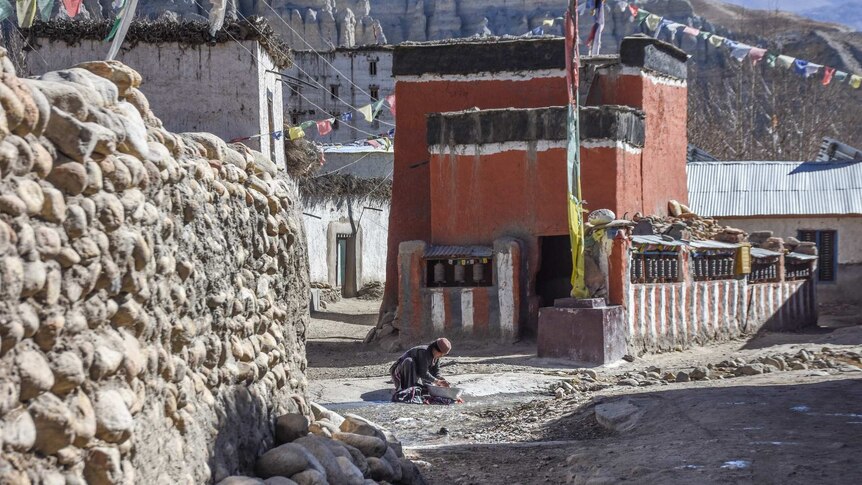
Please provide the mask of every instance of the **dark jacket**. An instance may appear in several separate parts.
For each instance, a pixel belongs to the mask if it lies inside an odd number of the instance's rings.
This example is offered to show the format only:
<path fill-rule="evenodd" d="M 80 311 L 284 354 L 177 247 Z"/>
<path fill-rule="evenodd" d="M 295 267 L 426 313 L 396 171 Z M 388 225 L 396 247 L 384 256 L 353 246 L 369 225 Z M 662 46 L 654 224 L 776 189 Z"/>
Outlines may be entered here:
<path fill-rule="evenodd" d="M 421 380 L 424 385 L 433 384 L 439 377 L 439 359 L 434 358 L 432 350 L 432 344 L 420 345 L 412 348 L 405 352 L 390 368 L 390 375 L 394 372 L 396 368 L 404 359 L 409 358 L 413 359 L 416 378 Z"/>

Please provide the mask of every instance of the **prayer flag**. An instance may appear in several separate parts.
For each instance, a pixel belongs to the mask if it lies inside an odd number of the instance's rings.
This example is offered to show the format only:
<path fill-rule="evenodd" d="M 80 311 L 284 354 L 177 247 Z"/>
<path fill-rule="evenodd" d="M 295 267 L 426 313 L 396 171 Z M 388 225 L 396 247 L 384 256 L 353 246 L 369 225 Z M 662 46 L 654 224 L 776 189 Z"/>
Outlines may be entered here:
<path fill-rule="evenodd" d="M 341 118 L 342 121 L 352 121 L 353 117 L 353 114 L 350 112 L 345 112 L 347 113 L 343 113 L 340 118 Z"/>
<path fill-rule="evenodd" d="M 283 131 L 276 131 L 271 134 L 274 139 L 279 140 L 280 140 L 283 134 Z"/>
<path fill-rule="evenodd" d="M 79 13 L 82 2 L 82 0 L 62 0 L 63 5 L 67 14 L 71 18 L 73 18 Z"/>
<path fill-rule="evenodd" d="M 289 127 L 288 133 L 290 140 L 295 140 L 301 138 L 305 136 L 304 130 L 300 127 L 293 126 L 295 127 Z"/>
<path fill-rule="evenodd" d="M 635 5 L 629 3 L 628 8 L 633 17 L 638 17 L 639 13 L 639 7 Z"/>
<path fill-rule="evenodd" d="M 385 98 L 377 101 L 373 104 L 372 120 L 373 119 L 377 117 L 385 102 Z"/>
<path fill-rule="evenodd" d="M 389 108 L 391 113 L 392 113 L 393 117 L 396 116 L 396 96 L 395 94 L 391 94 L 385 98 L 387 103 L 389 104 Z"/>
<path fill-rule="evenodd" d="M 799 59 L 796 59 L 794 63 L 794 69 L 796 73 L 801 75 L 806 78 L 810 77 L 812 75 L 817 73 L 822 66 L 817 64 L 811 63 L 807 61 Z"/>
<path fill-rule="evenodd" d="M 375 140 L 367 140 L 367 144 L 375 148 L 378 148 L 380 145 L 380 143 Z"/>
<path fill-rule="evenodd" d="M 209 0 L 212 5 L 210 10 L 208 19 L 210 36 L 214 37 L 217 31 L 223 27 L 225 18 L 227 4 L 227 0 Z"/>
<path fill-rule="evenodd" d="M 826 66 L 824 70 L 824 74 L 821 83 L 825 86 L 829 85 L 835 72 L 835 68 L 830 67 Z"/>
<path fill-rule="evenodd" d="M 317 127 L 319 135 L 322 136 L 329 134 L 332 130 L 332 122 L 335 119 L 329 119 L 325 120 L 316 122 Z"/>
<path fill-rule="evenodd" d="M 114 60 L 123 42 L 128 31 L 137 6 L 138 0 L 128 0 L 118 16 L 122 19 L 115 33 L 115 36 L 112 41 L 106 60 Z"/>
<path fill-rule="evenodd" d="M 636 11 L 635 15 L 636 17 L 635 19 L 639 25 L 645 22 L 650 13 L 645 10 L 641 9 Z"/>
<path fill-rule="evenodd" d="M 0 21 L 2 21 L 11 16 L 11 15 L 14 10 L 14 8 L 8 0 L 0 0 Z"/>
<path fill-rule="evenodd" d="M 858 89 L 862 86 L 862 76 L 855 75 L 851 75 L 849 83 L 853 88 Z"/>
<path fill-rule="evenodd" d="M 689 26 L 685 26 L 684 29 L 684 33 L 697 37 L 701 32 L 700 30 Z"/>
<path fill-rule="evenodd" d="M 38 0 L 39 19 L 46 22 L 50 20 L 50 19 L 54 4 L 54 0 Z"/>
<path fill-rule="evenodd" d="M 304 121 L 306 122 L 302 122 L 299 126 L 304 130 L 316 126 L 317 122 L 315 121 Z"/>
<path fill-rule="evenodd" d="M 645 22 L 647 26 L 650 30 L 654 30 L 658 29 L 661 23 L 662 19 L 661 17 L 653 14 L 649 14 L 646 18 Z"/>
<path fill-rule="evenodd" d="M 708 40 L 713 46 L 717 48 L 722 46 L 725 40 L 725 38 L 721 36 L 715 35 L 711 35 Z"/>
<path fill-rule="evenodd" d="M 536 36 L 540 36 L 544 34 L 543 27 L 539 26 L 541 27 L 536 27 L 536 28 L 530 31 L 529 35 Z"/>
<path fill-rule="evenodd" d="M 627 10 L 629 6 L 630 5 L 626 2 L 624 1 L 620 1 L 616 3 L 621 12 L 623 12 Z"/>
<path fill-rule="evenodd" d="M 756 47 L 752 47 L 750 53 L 749 51 L 749 56 L 753 64 L 755 64 L 764 58 L 767 52 L 766 49 Z"/>
<path fill-rule="evenodd" d="M 18 23 L 19 28 L 30 28 L 35 20 L 37 9 L 37 0 L 16 0 L 16 8 Z"/>
<path fill-rule="evenodd" d="M 747 57 L 749 53 L 752 49 L 752 47 L 748 45 L 739 43 L 732 49 L 731 56 L 738 61 L 741 62 Z"/>
<path fill-rule="evenodd" d="M 364 106 L 361 108 L 357 109 L 357 112 L 361 113 L 367 122 L 371 122 L 373 119 L 373 109 L 371 104 L 367 104 L 369 105 Z"/>
<path fill-rule="evenodd" d="M 779 55 L 776 60 L 776 66 L 780 68 L 784 68 L 786 69 L 792 67 L 796 59 L 792 57 L 784 55 Z"/>
<path fill-rule="evenodd" d="M 806 78 L 810 77 L 818 73 L 819 71 L 823 66 L 821 65 L 810 62 L 809 61 L 805 67 L 805 74 L 804 74 Z"/>
<path fill-rule="evenodd" d="M 555 23 L 555 19 L 547 19 L 543 20 L 543 26 L 553 26 Z"/>
<path fill-rule="evenodd" d="M 766 61 L 768 66 L 774 68 L 776 65 L 777 56 L 774 55 L 774 54 L 768 53 L 766 55 Z"/>
<path fill-rule="evenodd" d="M 847 79 L 848 73 L 842 71 L 838 71 L 836 70 L 834 77 L 835 81 L 840 83 L 846 81 Z"/>

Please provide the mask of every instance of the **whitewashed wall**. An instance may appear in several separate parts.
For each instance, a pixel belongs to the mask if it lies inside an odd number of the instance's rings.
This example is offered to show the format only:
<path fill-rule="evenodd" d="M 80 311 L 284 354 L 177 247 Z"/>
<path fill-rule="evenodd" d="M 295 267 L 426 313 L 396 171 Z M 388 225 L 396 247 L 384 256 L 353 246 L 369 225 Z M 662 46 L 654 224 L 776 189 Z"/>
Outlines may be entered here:
<path fill-rule="evenodd" d="M 371 85 L 378 85 L 380 99 L 390 94 L 394 94 L 394 80 L 392 76 L 392 49 L 377 47 L 374 48 L 343 48 L 326 52 L 295 52 L 295 66 L 284 71 L 287 75 L 295 76 L 321 88 L 317 89 L 307 86 L 300 86 L 301 96 L 292 94 L 289 89 L 285 91 L 286 114 L 288 121 L 292 113 L 298 113 L 298 122 L 325 119 L 328 113 L 335 115 L 352 111 L 351 107 L 360 108 L 374 101 L 369 97 Z M 342 143 L 368 137 L 367 135 L 342 124 L 328 135 L 320 137 L 313 128 L 306 134 L 309 138 L 325 143 Z M 376 125 L 366 122 L 359 113 L 354 113 L 354 119 L 350 124 L 368 132 L 376 134 L 388 132 L 392 127 L 381 122 Z M 394 125 L 394 117 L 385 105 L 377 119 Z M 330 88 L 333 84 L 339 86 L 339 97 L 351 106 L 331 97 Z M 377 60 L 377 75 L 371 75 L 369 71 L 369 63 L 373 60 Z M 335 69 L 344 74 L 342 77 Z M 360 91 L 357 86 L 366 92 Z"/>
<path fill-rule="evenodd" d="M 153 44 L 139 43 L 133 49 L 120 52 L 117 59 L 138 71 L 143 77 L 142 91 L 168 130 L 175 132 L 211 132 L 227 140 L 281 129 L 283 105 L 281 82 L 276 82 L 275 75 L 263 71 L 273 68 L 271 60 L 255 40 L 207 45 L 180 45 L 176 43 Z M 39 75 L 49 71 L 69 68 L 81 62 L 104 59 L 110 45 L 105 42 L 84 40 L 73 47 L 61 41 L 37 39 L 37 50 L 26 52 L 29 75 Z M 272 127 L 267 112 L 267 89 L 274 93 Z M 255 140 L 247 144 L 269 155 L 269 140 L 265 141 L 263 147 Z M 276 162 L 283 166 L 283 147 L 277 144 Z M 261 60 L 256 65 L 255 56 Z"/>
<path fill-rule="evenodd" d="M 743 229 L 748 232 L 763 230 L 772 230 L 777 237 L 797 237 L 797 230 L 836 230 L 838 247 L 836 275 L 836 282 L 819 282 L 818 289 L 821 301 L 829 303 L 837 302 L 846 303 L 862 303 L 862 235 L 862 215 L 848 215 L 837 217 L 769 217 L 745 218 L 721 218 L 719 223 Z"/>
<path fill-rule="evenodd" d="M 332 232 L 349 232 L 350 220 L 347 201 L 328 199 L 323 201 L 317 200 L 304 200 L 304 212 L 319 217 L 320 219 L 307 215 L 303 215 L 309 254 L 310 282 L 315 283 L 327 283 L 334 286 L 335 282 L 334 236 Z M 352 206 L 354 219 L 359 225 L 359 236 L 357 246 L 357 289 L 370 282 L 385 282 L 389 210 L 389 204 L 366 200 L 354 201 Z M 365 206 L 383 209 L 382 211 L 362 210 Z"/>

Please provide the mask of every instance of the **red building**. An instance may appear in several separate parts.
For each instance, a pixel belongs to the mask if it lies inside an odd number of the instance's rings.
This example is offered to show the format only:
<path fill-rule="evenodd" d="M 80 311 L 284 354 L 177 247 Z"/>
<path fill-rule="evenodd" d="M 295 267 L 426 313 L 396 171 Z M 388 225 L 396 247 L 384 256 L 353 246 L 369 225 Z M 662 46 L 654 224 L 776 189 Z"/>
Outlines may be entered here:
<path fill-rule="evenodd" d="M 395 149 L 395 166 L 384 311 L 397 307 L 397 325 L 405 342 L 440 333 L 509 338 L 535 333 L 538 309 L 568 294 L 571 263 L 566 210 L 566 87 L 563 39 L 525 39 L 488 42 L 457 42 L 400 46 L 395 49 L 393 71 L 399 105 Z M 620 55 L 586 59 L 582 68 L 581 153 L 583 197 L 589 210 L 608 208 L 619 214 L 663 213 L 668 199 L 687 200 L 685 163 L 687 98 L 685 54 L 673 46 L 651 38 L 637 37 L 623 40 Z"/>

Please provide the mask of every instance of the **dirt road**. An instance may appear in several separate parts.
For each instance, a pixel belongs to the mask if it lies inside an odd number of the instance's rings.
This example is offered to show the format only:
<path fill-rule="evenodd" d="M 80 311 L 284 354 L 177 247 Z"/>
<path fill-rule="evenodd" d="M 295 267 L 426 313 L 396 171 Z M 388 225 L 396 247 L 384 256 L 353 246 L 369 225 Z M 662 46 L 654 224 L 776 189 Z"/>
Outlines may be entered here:
<path fill-rule="evenodd" d="M 862 483 L 862 469 L 857 462 L 862 446 L 862 326 L 854 325 L 789 334 L 765 334 L 753 339 L 654 356 L 588 370 L 535 358 L 535 348 L 529 344 L 489 348 L 457 347 L 442 369 L 451 382 L 465 390 L 466 404 L 451 406 L 394 405 L 386 402 L 391 392 L 386 369 L 398 355 L 367 347 L 360 342 L 376 317 L 376 302 L 349 300 L 330 305 L 328 312 L 313 315 L 308 346 L 309 374 L 312 398 L 341 413 L 354 412 L 390 428 L 401 439 L 410 458 L 422 461 L 430 483 L 523 484 L 546 483 L 604 484 L 609 483 Z M 565 382 L 573 390 L 555 397 L 554 390 Z"/>

